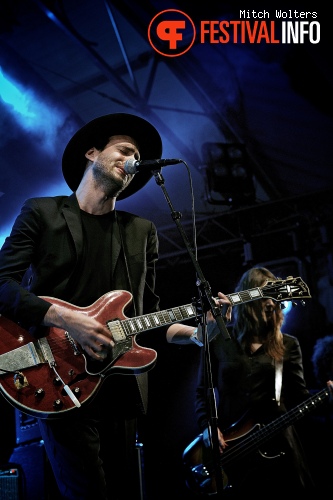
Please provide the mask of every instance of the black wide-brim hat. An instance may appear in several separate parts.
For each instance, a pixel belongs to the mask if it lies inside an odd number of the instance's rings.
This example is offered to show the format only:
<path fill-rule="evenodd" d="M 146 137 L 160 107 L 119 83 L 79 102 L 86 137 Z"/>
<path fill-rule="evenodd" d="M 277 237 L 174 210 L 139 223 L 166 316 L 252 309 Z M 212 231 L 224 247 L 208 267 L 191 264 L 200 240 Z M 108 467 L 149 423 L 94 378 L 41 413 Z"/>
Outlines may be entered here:
<path fill-rule="evenodd" d="M 136 115 L 124 113 L 115 113 L 106 115 L 96 118 L 89 122 L 76 132 L 67 145 L 64 151 L 62 161 L 62 170 L 64 178 L 66 182 L 72 191 L 76 191 L 82 179 L 86 167 L 87 159 L 84 154 L 91 148 L 95 147 L 98 149 L 105 139 L 115 135 L 126 135 L 131 137 L 137 142 L 141 160 L 160 159 L 162 154 L 162 141 L 158 132 L 154 126 L 146 120 Z M 136 174 L 130 183 L 125 189 L 117 198 L 119 200 L 127 198 L 139 190 L 149 181 L 153 174 L 149 169 L 144 169 Z"/>

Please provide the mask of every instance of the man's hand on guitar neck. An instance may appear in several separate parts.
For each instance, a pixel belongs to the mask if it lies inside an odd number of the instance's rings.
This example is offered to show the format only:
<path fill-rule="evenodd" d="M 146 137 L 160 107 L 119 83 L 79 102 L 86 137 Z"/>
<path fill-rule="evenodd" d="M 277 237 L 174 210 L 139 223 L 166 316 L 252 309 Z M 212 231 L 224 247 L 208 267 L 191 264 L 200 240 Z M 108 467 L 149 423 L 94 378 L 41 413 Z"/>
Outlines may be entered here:
<path fill-rule="evenodd" d="M 193 337 L 194 335 L 198 345 L 203 345 L 203 334 L 201 324 L 196 329 L 187 325 L 183 325 L 176 323 L 169 326 L 166 336 L 168 343 L 185 344 L 193 343 Z M 214 299 L 217 306 L 226 309 L 224 317 L 225 321 L 231 321 L 232 307 L 228 298 L 223 293 L 219 292 L 218 297 Z M 211 311 L 206 312 L 207 327 L 208 341 L 211 341 L 220 331 Z"/>
<path fill-rule="evenodd" d="M 229 299 L 226 295 L 221 292 L 218 292 L 218 296 L 215 300 L 217 304 L 221 309 L 222 311 L 223 319 L 228 322 L 230 322 L 232 318 L 232 307 L 231 303 Z"/>
<path fill-rule="evenodd" d="M 101 361 L 105 358 L 107 349 L 114 346 L 111 334 L 107 327 L 89 315 L 64 307 L 58 305 L 52 304 L 44 318 L 43 324 L 46 326 L 57 327 L 66 331 L 81 347 L 91 358 Z"/>

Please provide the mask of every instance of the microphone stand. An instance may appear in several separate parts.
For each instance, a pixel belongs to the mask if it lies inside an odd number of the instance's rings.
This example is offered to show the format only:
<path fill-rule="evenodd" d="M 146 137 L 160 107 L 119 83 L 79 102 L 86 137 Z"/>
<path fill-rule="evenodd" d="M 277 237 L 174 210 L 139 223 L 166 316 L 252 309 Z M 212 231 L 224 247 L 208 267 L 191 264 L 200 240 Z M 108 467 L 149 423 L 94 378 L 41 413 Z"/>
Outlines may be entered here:
<path fill-rule="evenodd" d="M 207 381 L 207 386 L 208 408 L 210 419 L 210 425 L 211 441 L 214 464 L 216 486 L 217 494 L 222 497 L 223 483 L 222 471 L 220 465 L 220 459 L 217 426 L 217 415 L 214 389 L 212 379 L 210 359 L 208 345 L 208 337 L 205 312 L 211 310 L 221 333 L 225 340 L 229 340 L 230 336 L 222 317 L 221 310 L 216 304 L 209 284 L 205 278 L 186 234 L 180 221 L 181 217 L 180 212 L 175 211 L 169 196 L 165 187 L 164 179 L 161 173 L 161 169 L 152 170 L 156 182 L 161 188 L 165 198 L 171 210 L 171 215 L 182 237 L 189 255 L 196 270 L 198 291 L 203 313 L 202 312 L 201 322 L 205 355 L 205 370 Z"/>

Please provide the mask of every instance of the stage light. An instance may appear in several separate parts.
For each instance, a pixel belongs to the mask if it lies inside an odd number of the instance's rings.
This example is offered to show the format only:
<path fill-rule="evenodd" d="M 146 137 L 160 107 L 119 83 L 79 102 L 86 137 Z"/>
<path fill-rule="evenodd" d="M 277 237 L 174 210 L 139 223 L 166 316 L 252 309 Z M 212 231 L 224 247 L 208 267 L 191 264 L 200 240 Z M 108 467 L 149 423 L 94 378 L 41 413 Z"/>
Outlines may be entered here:
<path fill-rule="evenodd" d="M 202 147 L 202 151 L 205 174 L 206 197 L 208 202 L 212 204 L 230 205 L 234 207 L 252 204 L 255 202 L 255 190 L 253 180 L 253 176 L 251 172 L 244 144 L 205 142 Z"/>
<path fill-rule="evenodd" d="M 291 310 L 293 306 L 292 302 L 290 301 L 284 301 L 282 302 L 281 303 L 281 308 L 283 311 L 284 316 L 286 319 L 286 317 Z"/>

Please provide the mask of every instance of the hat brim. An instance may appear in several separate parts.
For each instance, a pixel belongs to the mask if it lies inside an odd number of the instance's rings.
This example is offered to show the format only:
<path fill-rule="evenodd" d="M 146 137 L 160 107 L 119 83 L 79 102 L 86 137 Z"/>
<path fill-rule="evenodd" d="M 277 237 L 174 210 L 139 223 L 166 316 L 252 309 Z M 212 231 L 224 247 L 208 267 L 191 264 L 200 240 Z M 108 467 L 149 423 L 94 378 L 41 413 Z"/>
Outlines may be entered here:
<path fill-rule="evenodd" d="M 136 115 L 123 113 L 115 113 L 96 118 L 89 122 L 76 132 L 67 145 L 64 151 L 62 159 L 62 170 L 64 178 L 66 182 L 72 191 L 76 191 L 82 179 L 86 166 L 87 161 L 85 154 L 90 148 L 95 147 L 103 140 L 115 135 L 127 135 L 133 138 L 138 144 L 141 159 L 160 159 L 162 154 L 162 141 L 158 132 L 154 126 L 146 120 Z M 152 176 L 152 172 L 144 169 L 136 174 L 128 186 L 121 192 L 117 198 L 119 200 L 127 198 L 139 190 L 149 181 Z"/>

